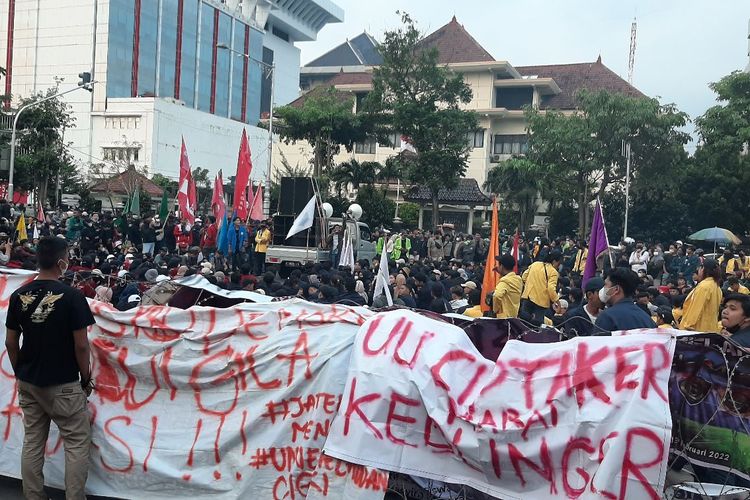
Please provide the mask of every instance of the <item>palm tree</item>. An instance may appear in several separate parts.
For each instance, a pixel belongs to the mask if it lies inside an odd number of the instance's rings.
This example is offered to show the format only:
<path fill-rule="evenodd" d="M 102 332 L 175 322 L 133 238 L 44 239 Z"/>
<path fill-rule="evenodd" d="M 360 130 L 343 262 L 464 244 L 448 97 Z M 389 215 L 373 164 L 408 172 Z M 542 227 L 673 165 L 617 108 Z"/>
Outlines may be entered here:
<path fill-rule="evenodd" d="M 485 189 L 498 194 L 503 198 L 517 206 L 519 211 L 520 225 L 521 230 L 527 229 L 529 225 L 529 218 L 535 214 L 537 206 L 537 198 L 543 185 L 542 177 L 537 166 L 532 162 L 524 158 L 512 158 L 503 162 L 488 172 L 487 180 L 484 185 Z"/>
<path fill-rule="evenodd" d="M 348 188 L 349 184 L 355 192 L 363 184 L 371 186 L 374 183 L 377 172 L 383 167 L 377 162 L 359 162 L 355 159 L 350 160 L 342 163 L 332 169 L 329 175 L 340 196 L 342 188 Z"/>
<path fill-rule="evenodd" d="M 384 183 L 384 187 L 383 192 L 387 195 L 390 185 L 391 179 L 396 179 L 402 177 L 403 171 L 403 165 L 400 160 L 400 155 L 396 155 L 388 158 L 383 166 L 379 170 L 377 173 L 377 179 Z"/>

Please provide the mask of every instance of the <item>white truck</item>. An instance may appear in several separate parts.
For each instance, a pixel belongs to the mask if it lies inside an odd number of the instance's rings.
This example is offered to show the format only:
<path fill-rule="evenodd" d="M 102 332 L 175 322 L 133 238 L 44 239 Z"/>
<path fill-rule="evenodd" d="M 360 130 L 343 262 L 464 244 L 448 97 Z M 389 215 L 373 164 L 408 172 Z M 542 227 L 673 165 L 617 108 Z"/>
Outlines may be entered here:
<path fill-rule="evenodd" d="M 331 250 L 326 241 L 332 228 L 337 225 L 342 225 L 342 218 L 326 218 L 322 236 L 318 230 L 315 237 L 312 230 L 308 240 L 303 232 L 296 238 L 284 241 L 285 233 L 274 236 L 274 243 L 268 247 L 266 255 L 266 263 L 270 266 L 278 266 L 279 275 L 285 277 L 294 269 L 303 267 L 307 263 L 331 262 Z M 376 255 L 375 244 L 371 241 L 371 233 L 367 224 L 347 218 L 347 232 L 351 235 L 354 252 L 355 260 L 366 259 L 369 263 Z M 276 231 L 280 227 L 275 223 Z M 286 241 L 292 242 L 287 245 Z"/>

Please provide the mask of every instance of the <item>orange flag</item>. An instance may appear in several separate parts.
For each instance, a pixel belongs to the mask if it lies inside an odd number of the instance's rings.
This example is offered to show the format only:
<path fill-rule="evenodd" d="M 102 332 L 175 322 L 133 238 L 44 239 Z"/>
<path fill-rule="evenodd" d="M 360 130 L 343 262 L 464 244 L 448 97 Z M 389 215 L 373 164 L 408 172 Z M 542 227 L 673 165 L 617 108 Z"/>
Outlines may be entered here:
<path fill-rule="evenodd" d="M 491 310 L 490 306 L 486 305 L 485 300 L 486 295 L 494 290 L 499 280 L 499 276 L 494 270 L 496 263 L 496 258 L 499 254 L 498 241 L 499 227 L 497 201 L 493 196 L 491 231 L 487 258 L 482 285 L 482 290 L 481 311 L 486 312 Z"/>

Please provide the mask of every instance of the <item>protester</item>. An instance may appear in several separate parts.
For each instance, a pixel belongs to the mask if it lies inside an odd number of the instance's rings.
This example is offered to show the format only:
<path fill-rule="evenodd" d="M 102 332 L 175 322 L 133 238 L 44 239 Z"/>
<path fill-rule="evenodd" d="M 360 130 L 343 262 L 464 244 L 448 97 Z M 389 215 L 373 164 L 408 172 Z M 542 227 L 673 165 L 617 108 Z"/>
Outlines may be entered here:
<path fill-rule="evenodd" d="M 18 382 L 19 404 L 23 411 L 25 432 L 21 469 L 24 497 L 32 499 L 45 498 L 43 470 L 47 439 L 51 420 L 58 427 L 65 451 L 65 486 L 67 499 L 84 499 L 88 471 L 91 439 L 91 431 L 86 399 L 91 392 L 90 352 L 86 329 L 95 322 L 85 298 L 79 291 L 59 281 L 69 267 L 68 243 L 62 238 L 46 237 L 39 240 L 36 254 L 39 272 L 36 279 L 14 291 L 10 298 L 6 321 L 6 347 L 11 365 Z M 76 230 L 74 225 L 68 225 L 68 230 Z"/>
<path fill-rule="evenodd" d="M 742 294 L 731 294 L 726 297 L 721 316 L 722 334 L 728 335 L 732 340 L 743 347 L 750 348 L 750 296 Z"/>
<path fill-rule="evenodd" d="M 538 326 L 542 324 L 544 320 L 545 312 L 550 308 L 551 304 L 558 301 L 557 284 L 559 275 L 557 270 L 561 260 L 561 254 L 558 250 L 547 254 L 545 260 L 533 263 L 523 274 L 524 289 L 521 296 L 520 317 L 532 324 Z"/>
<path fill-rule="evenodd" d="M 497 262 L 494 271 L 501 276 L 493 293 L 492 304 L 492 309 L 496 318 L 514 318 L 518 316 L 521 302 L 521 296 L 523 285 L 523 280 L 513 271 L 516 264 L 514 257 L 508 254 L 496 257 Z"/>
<path fill-rule="evenodd" d="M 634 297 L 638 284 L 638 278 L 636 273 L 629 269 L 618 267 L 607 273 L 604 285 L 598 292 L 600 301 L 607 306 L 598 316 L 595 323 L 596 328 L 607 332 L 643 328 L 655 328 L 656 326 L 650 316 L 635 304 Z"/>
<path fill-rule="evenodd" d="M 722 298 L 720 270 L 718 262 L 712 259 L 706 259 L 697 270 L 699 284 L 689 294 L 684 302 L 682 318 L 680 322 L 681 329 L 703 332 L 718 332 L 718 322 Z"/>

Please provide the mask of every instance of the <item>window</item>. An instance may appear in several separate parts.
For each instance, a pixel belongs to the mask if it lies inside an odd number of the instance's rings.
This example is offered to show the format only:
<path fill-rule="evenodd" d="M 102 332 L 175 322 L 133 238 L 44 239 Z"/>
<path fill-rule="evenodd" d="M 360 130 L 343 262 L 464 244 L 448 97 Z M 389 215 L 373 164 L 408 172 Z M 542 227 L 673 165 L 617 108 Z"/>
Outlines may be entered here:
<path fill-rule="evenodd" d="M 471 148 L 484 148 L 484 141 L 485 129 L 481 129 L 474 132 L 470 132 L 468 135 L 468 143 Z"/>
<path fill-rule="evenodd" d="M 496 100 L 495 107 L 500 108 L 505 108 L 509 110 L 521 110 L 524 106 L 533 104 L 533 88 L 529 87 L 510 87 L 508 88 L 502 87 L 496 89 Z"/>
<path fill-rule="evenodd" d="M 401 146 L 401 134 L 399 133 L 392 133 L 394 134 L 390 134 L 388 138 L 390 143 L 389 147 L 393 148 L 394 149 L 399 149 Z"/>
<path fill-rule="evenodd" d="M 180 80 L 180 90 L 179 97 L 188 107 L 195 107 L 195 93 L 197 62 L 196 56 L 197 52 L 198 30 L 198 11 L 199 5 L 197 0 L 184 0 L 183 5 L 183 20 Z"/>
<path fill-rule="evenodd" d="M 355 102 L 355 113 L 357 113 L 361 112 L 364 106 L 364 102 L 368 94 L 368 92 L 359 92 L 355 94 L 356 99 Z"/>
<path fill-rule="evenodd" d="M 138 83 L 137 96 L 155 96 L 157 91 L 156 86 L 156 74 L 157 70 L 156 66 L 158 22 L 158 10 L 159 2 L 141 2 L 138 61 Z"/>
<path fill-rule="evenodd" d="M 265 65 L 261 69 L 261 92 L 260 109 L 261 115 L 270 112 L 271 96 L 271 79 L 276 77 L 276 75 L 268 75 Z M 274 63 L 274 51 L 266 47 L 263 47 L 262 52 L 262 61 L 269 66 Z M 255 63 L 251 65 L 262 66 Z"/>
<path fill-rule="evenodd" d="M 129 161 L 138 162 L 139 160 L 139 148 L 135 147 L 104 147 L 102 150 L 102 158 L 107 161 L 124 161 L 131 162 Z"/>
<path fill-rule="evenodd" d="M 230 57 L 235 57 L 230 50 L 217 50 L 216 77 L 215 114 L 224 117 L 228 117 L 229 107 Z M 222 12 L 219 16 L 217 44 L 221 44 L 232 47 L 232 18 Z M 242 61 L 239 57 L 235 64 Z"/>
<path fill-rule="evenodd" d="M 132 66 L 134 35 L 134 11 L 133 2 L 128 0 L 109 0 L 109 17 L 108 58 L 111 63 L 107 65 L 107 97 L 131 97 Z"/>
<path fill-rule="evenodd" d="M 355 154 L 375 154 L 376 148 L 376 142 L 374 138 L 368 138 L 365 142 L 361 143 L 355 143 Z"/>
<path fill-rule="evenodd" d="M 210 112 L 213 56 L 214 50 L 213 44 L 214 28 L 214 13 L 215 9 L 208 4 L 203 2 L 200 14 L 200 46 L 198 54 L 199 66 L 198 99 L 197 108 L 202 111 Z"/>
<path fill-rule="evenodd" d="M 527 135 L 494 135 L 493 154 L 524 154 L 528 151 L 527 139 Z"/>
<path fill-rule="evenodd" d="M 159 97 L 173 97 L 175 94 L 175 68 L 176 62 L 177 40 L 178 2 L 175 1 L 171 2 L 162 2 L 161 23 L 160 51 L 159 68 L 159 88 L 157 89 Z"/>
<path fill-rule="evenodd" d="M 141 117 L 136 116 L 109 116 L 105 118 L 105 128 L 110 129 L 136 129 L 140 128 Z"/>
<path fill-rule="evenodd" d="M 244 69 L 247 62 L 245 58 L 237 56 L 233 59 L 231 86 L 231 118 L 240 121 L 242 118 L 242 107 L 243 79 Z M 236 51 L 243 53 L 247 53 L 247 49 L 245 46 L 245 37 L 248 26 L 238 21 L 234 21 L 234 27 L 233 46 Z"/>
<path fill-rule="evenodd" d="M 359 226 L 360 234 L 360 241 L 364 242 L 367 241 L 371 241 L 371 234 L 369 228 L 365 226 Z"/>

